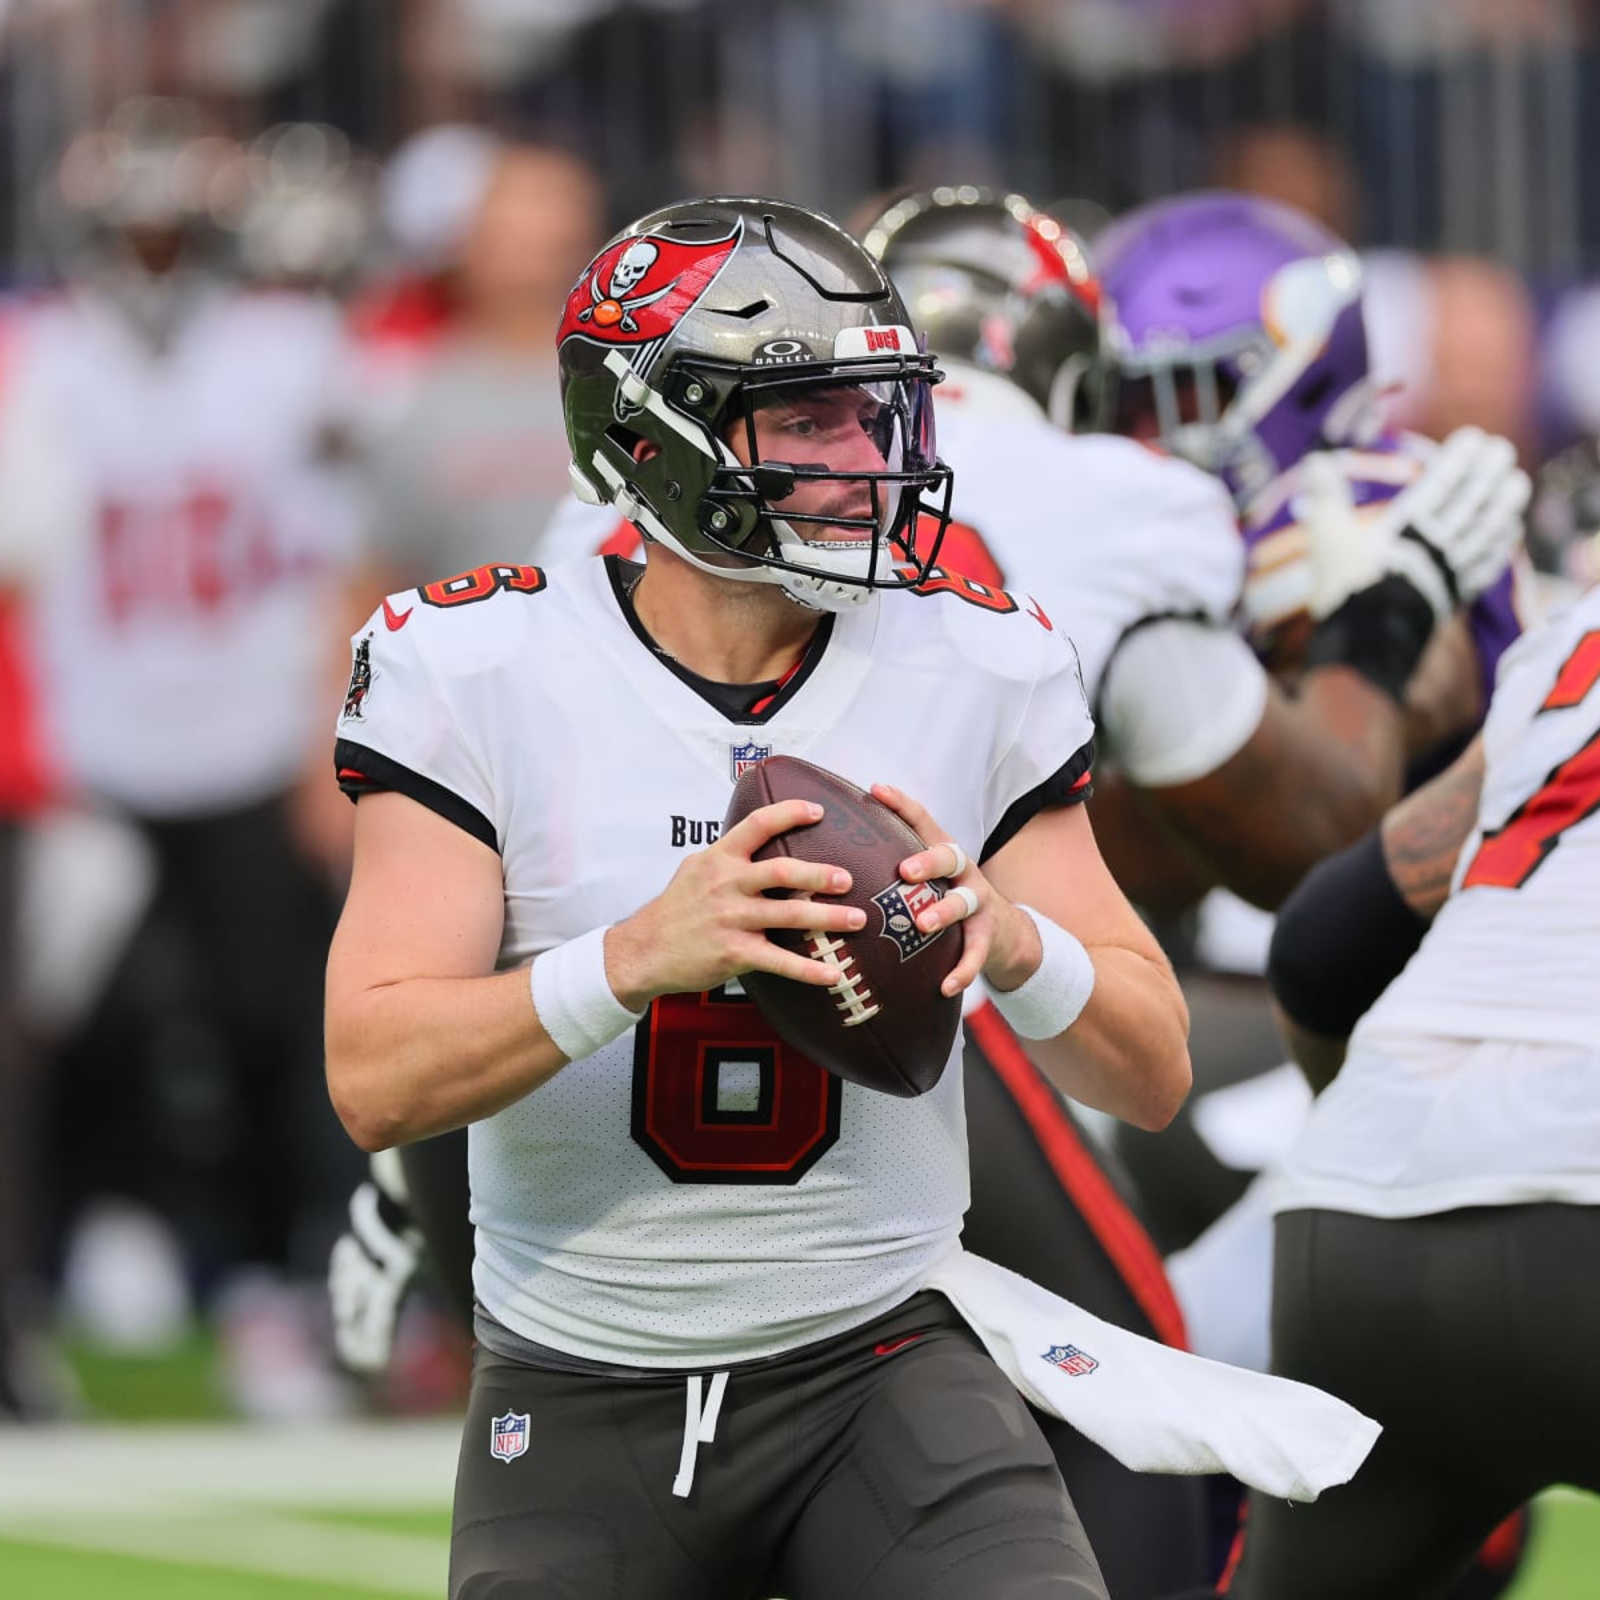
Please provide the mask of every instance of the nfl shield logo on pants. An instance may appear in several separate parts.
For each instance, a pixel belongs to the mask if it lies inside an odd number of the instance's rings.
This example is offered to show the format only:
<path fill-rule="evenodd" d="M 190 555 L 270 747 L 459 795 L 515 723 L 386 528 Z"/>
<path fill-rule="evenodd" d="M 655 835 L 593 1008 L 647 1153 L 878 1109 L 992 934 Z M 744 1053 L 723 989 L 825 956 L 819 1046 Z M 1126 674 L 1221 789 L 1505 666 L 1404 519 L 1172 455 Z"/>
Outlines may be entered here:
<path fill-rule="evenodd" d="M 529 1414 L 508 1413 L 503 1416 L 492 1418 L 491 1455 L 498 1460 L 509 1462 L 524 1454 L 528 1446 Z"/>

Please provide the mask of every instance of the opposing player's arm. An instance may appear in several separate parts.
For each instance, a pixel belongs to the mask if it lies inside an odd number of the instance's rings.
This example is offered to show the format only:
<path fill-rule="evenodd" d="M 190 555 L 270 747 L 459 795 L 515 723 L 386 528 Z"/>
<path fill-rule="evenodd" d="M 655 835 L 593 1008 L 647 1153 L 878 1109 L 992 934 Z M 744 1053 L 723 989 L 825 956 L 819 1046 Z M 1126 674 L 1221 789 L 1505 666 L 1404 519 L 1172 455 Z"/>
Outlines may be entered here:
<path fill-rule="evenodd" d="M 979 867 L 965 862 L 957 881 L 976 897 L 966 928 L 964 956 L 945 984 L 963 987 L 981 974 L 998 996 L 1014 993 L 1037 974 L 1048 956 L 1037 924 L 1018 906 L 1025 905 L 1079 942 L 1092 967 L 1086 1001 L 1063 1030 L 1029 1044 L 1040 1066 L 1064 1092 L 1089 1105 L 1152 1131 L 1167 1125 L 1187 1093 L 1192 1079 L 1187 1050 L 1187 1005 L 1166 957 L 1102 861 L 1084 806 L 1075 804 L 1041 810 Z M 923 807 L 893 789 L 873 791 L 899 811 L 924 840 L 935 841 L 948 837 Z M 947 875 L 950 865 L 948 844 L 933 844 L 901 865 L 909 881 Z M 927 914 L 937 925 L 961 918 L 960 900 L 952 893 Z"/>
<path fill-rule="evenodd" d="M 798 800 L 760 808 L 707 850 L 685 858 L 663 893 L 596 937 L 585 936 L 537 957 L 533 968 L 494 973 L 504 923 L 501 859 L 492 847 L 409 796 L 380 790 L 358 802 L 351 887 L 328 959 L 325 1057 L 332 1101 L 351 1138 L 369 1152 L 446 1131 L 500 1111 L 631 1026 L 654 997 L 671 992 L 702 992 L 755 968 L 826 987 L 840 982 L 839 968 L 785 951 L 764 935 L 774 927 L 855 931 L 864 919 L 856 909 L 809 898 L 849 887 L 842 870 L 783 857 L 757 862 L 751 855 L 776 834 L 817 819 L 821 810 Z M 804 897 L 770 898 L 771 889 L 808 891 Z"/>
<path fill-rule="evenodd" d="M 1332 665 L 1310 672 L 1298 700 L 1278 690 L 1244 640 L 1229 629 L 1204 620 L 1165 618 L 1126 633 L 1103 675 L 1099 715 L 1124 780 L 1125 793 L 1104 792 L 1106 854 L 1116 876 L 1146 902 L 1171 908 L 1174 900 L 1220 883 L 1259 905 L 1275 906 L 1311 865 L 1369 828 L 1399 793 L 1402 770 L 1402 717 L 1396 701 L 1350 667 Z M 1152 861 L 1182 862 L 1165 884 L 1149 885 Z"/>
<path fill-rule="evenodd" d="M 1267 971 L 1286 1041 L 1315 1090 L 1329 1082 L 1343 1060 L 1345 1041 L 1359 1019 L 1406 964 L 1447 897 L 1460 850 L 1476 823 L 1484 773 L 1483 743 L 1480 736 L 1449 769 L 1394 807 L 1370 835 L 1316 867 L 1281 909 L 1275 930 Z"/>
<path fill-rule="evenodd" d="M 1369 829 L 1400 793 L 1403 776 L 1403 720 L 1397 704 L 1349 667 L 1329 666 L 1309 674 L 1298 697 L 1291 699 L 1269 680 L 1261 718 L 1244 744 L 1215 770 L 1188 782 L 1145 790 L 1154 812 L 1214 871 L 1217 883 L 1269 910 L 1279 904 L 1311 866 Z"/>

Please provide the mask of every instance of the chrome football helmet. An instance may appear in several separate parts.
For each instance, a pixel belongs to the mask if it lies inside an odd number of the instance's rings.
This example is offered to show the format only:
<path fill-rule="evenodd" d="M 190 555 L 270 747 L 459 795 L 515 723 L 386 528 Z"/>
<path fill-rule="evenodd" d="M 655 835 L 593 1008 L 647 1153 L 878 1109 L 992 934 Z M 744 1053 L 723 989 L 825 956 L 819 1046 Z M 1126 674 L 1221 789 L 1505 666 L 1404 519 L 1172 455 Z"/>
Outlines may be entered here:
<path fill-rule="evenodd" d="M 973 186 L 945 186 L 905 196 L 886 209 L 863 232 L 863 243 L 884 265 L 909 308 L 913 322 L 936 354 L 1005 376 L 1031 397 L 1055 424 L 1070 431 L 1095 431 L 1110 420 L 1110 367 L 1105 357 L 1106 312 L 1083 242 L 1070 229 L 1017 194 Z"/>
<path fill-rule="evenodd" d="M 828 611 L 860 604 L 874 589 L 915 587 L 932 567 L 948 518 L 950 471 L 936 459 L 930 390 L 941 374 L 911 331 L 902 301 L 876 260 L 830 218 L 792 203 L 750 198 L 715 198 L 677 203 L 644 216 L 604 247 L 576 280 L 558 332 L 560 378 L 575 490 L 587 502 L 611 504 L 645 533 L 700 569 L 730 580 L 776 584 L 795 601 Z M 799 446 L 809 414 L 826 412 L 828 430 L 845 416 L 845 447 L 833 461 Z M 770 446 L 772 418 L 794 416 L 795 460 L 786 460 Z"/>

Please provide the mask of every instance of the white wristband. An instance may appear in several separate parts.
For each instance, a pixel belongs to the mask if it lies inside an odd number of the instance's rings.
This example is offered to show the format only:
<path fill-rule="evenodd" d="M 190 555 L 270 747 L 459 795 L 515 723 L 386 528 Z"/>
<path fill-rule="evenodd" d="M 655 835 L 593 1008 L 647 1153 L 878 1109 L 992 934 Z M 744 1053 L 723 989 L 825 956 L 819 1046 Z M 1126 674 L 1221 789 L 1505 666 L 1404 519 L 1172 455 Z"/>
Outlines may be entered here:
<path fill-rule="evenodd" d="M 572 1062 L 592 1055 L 633 1027 L 643 1016 L 624 1007 L 610 987 L 605 971 L 604 938 L 607 928 L 601 927 L 538 955 L 531 966 L 530 986 L 535 1008 L 547 1035 Z"/>
<path fill-rule="evenodd" d="M 1023 1038 L 1037 1040 L 1055 1037 L 1072 1025 L 1085 1009 L 1093 990 L 1096 972 L 1085 946 L 1063 927 L 1024 904 L 1016 907 L 1033 921 L 1041 940 L 1042 958 L 1036 971 L 1016 989 L 1005 993 L 990 990 L 996 1007 L 1013 1030 Z"/>

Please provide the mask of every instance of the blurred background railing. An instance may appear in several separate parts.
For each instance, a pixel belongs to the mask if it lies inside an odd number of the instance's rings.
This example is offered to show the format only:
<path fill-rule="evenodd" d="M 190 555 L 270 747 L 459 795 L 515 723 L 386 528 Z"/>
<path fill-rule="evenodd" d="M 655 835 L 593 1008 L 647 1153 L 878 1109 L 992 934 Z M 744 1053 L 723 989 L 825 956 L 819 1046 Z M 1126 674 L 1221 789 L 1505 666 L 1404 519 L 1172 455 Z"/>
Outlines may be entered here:
<path fill-rule="evenodd" d="M 327 122 L 379 157 L 423 123 L 462 117 L 577 143 L 599 165 L 619 218 L 679 192 L 712 188 L 777 191 L 840 211 L 887 184 L 960 173 L 1117 210 L 1159 194 L 1218 180 L 1290 188 L 1363 244 L 1488 253 L 1540 279 L 1569 277 L 1600 265 L 1600 199 L 1587 175 L 1596 126 L 1597 43 L 1593 0 L 997 0 L 12 0 L 1 4 L 0 124 L 5 130 L 0 257 L 12 282 L 45 273 L 48 255 L 31 197 L 63 140 L 134 92 L 191 93 L 238 135 L 287 119 Z"/>

